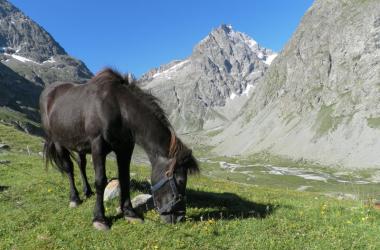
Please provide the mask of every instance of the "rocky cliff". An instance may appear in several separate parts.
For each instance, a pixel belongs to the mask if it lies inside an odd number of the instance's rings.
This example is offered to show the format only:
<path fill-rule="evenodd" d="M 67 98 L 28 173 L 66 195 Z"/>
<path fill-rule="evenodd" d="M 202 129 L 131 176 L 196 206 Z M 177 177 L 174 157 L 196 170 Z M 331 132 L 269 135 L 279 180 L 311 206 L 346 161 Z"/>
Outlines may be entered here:
<path fill-rule="evenodd" d="M 244 114 L 235 121 L 222 133 L 215 138 L 214 143 L 218 145 L 214 152 L 225 155 L 247 155 L 263 151 L 295 159 L 305 159 L 323 164 L 357 168 L 380 167 L 380 2 L 376 0 L 316 0 L 312 7 L 308 10 L 290 41 L 273 63 L 260 83 L 258 83 L 254 94 L 244 109 Z"/>

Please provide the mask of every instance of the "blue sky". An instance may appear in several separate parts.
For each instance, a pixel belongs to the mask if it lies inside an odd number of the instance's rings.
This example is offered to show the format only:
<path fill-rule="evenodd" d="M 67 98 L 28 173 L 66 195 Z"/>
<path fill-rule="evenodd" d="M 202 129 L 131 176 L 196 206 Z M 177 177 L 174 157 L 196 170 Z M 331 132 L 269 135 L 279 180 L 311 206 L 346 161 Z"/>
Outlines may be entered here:
<path fill-rule="evenodd" d="M 27 15 L 46 29 L 61 45 L 70 54 L 84 61 L 91 71 L 96 72 L 106 66 L 111 66 L 123 72 L 130 72 L 138 76 L 152 68 L 176 59 L 183 59 L 190 55 L 194 46 L 212 30 L 223 23 L 232 25 L 235 30 L 246 33 L 263 46 L 279 52 L 292 35 L 305 12 L 312 4 L 313 0 L 294 0 L 290 1 L 278 0 L 189 0 L 185 1 L 175 0 L 137 0 L 133 1 L 123 0 L 37 0 L 33 1 L 21 0 L 9 0 Z"/>

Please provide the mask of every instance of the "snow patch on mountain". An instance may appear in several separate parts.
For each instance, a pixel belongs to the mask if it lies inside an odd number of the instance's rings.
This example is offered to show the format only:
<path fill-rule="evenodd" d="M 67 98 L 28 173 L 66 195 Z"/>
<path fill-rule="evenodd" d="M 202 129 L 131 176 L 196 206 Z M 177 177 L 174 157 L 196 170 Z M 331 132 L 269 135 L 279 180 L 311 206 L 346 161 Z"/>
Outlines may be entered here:
<path fill-rule="evenodd" d="M 189 60 L 185 60 L 183 61 L 179 61 L 178 63 L 167 69 L 162 71 L 159 71 L 152 76 L 152 78 L 161 77 L 171 77 L 168 75 L 174 73 L 179 70 L 189 62 Z"/>
<path fill-rule="evenodd" d="M 275 54 L 272 54 L 268 56 L 267 57 L 265 61 L 264 59 L 264 63 L 267 63 L 265 64 L 270 65 L 275 58 L 276 58 L 278 54 L 274 53 Z"/>

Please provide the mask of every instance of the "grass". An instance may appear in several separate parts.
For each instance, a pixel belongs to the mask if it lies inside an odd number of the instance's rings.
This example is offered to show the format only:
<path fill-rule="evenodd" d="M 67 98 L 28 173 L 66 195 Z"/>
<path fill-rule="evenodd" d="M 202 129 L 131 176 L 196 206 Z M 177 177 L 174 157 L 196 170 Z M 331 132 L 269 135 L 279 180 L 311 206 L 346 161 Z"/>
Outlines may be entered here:
<path fill-rule="evenodd" d="M 284 117 L 283 120 L 285 123 L 285 125 L 288 125 L 295 117 L 296 119 L 296 115 L 294 113 L 290 113 Z"/>
<path fill-rule="evenodd" d="M 11 145 L 11 151 L 0 152 L 0 159 L 10 161 L 9 165 L 0 163 L 0 249 L 306 249 L 379 249 L 380 213 L 372 208 L 371 203 L 367 204 L 357 201 L 341 201 L 314 193 L 293 191 L 282 188 L 270 188 L 236 183 L 213 177 L 202 175 L 190 177 L 188 188 L 188 205 L 187 222 L 175 225 L 168 225 L 161 223 L 158 214 L 153 211 L 145 212 L 145 224 L 131 224 L 116 216 L 117 201 L 106 202 L 106 214 L 112 221 L 112 229 L 107 232 L 97 232 L 91 226 L 92 210 L 96 198 L 91 198 L 75 209 L 68 209 L 68 180 L 53 169 L 46 170 L 43 166 L 42 158 L 36 153 L 40 151 L 40 139 L 23 134 L 11 128 L 0 126 L 0 137 L 3 143 Z M 150 167 L 134 164 L 132 168 L 133 178 L 137 183 L 144 183 L 150 174 Z M 107 177 L 116 177 L 114 160 L 109 159 L 107 163 Z M 88 165 L 89 179 L 93 182 L 93 172 Z M 143 191 L 136 187 L 132 192 L 133 196 Z M 29 153 L 24 150 L 26 144 L 30 145 Z M 202 166 L 206 172 L 210 165 Z"/>
<path fill-rule="evenodd" d="M 333 105 L 327 106 L 323 105 L 320 109 L 318 113 L 317 119 L 315 124 L 314 127 L 316 130 L 316 136 L 319 137 L 328 133 L 335 130 L 339 125 L 342 122 L 343 118 L 342 116 L 333 116 L 334 108 L 335 104 L 331 104 Z"/>
<path fill-rule="evenodd" d="M 30 120 L 25 114 L 18 112 L 6 107 L 0 107 L 0 120 L 1 120 L 5 123 L 11 123 L 15 121 L 17 121 L 20 123 L 25 123 L 23 124 L 29 123 L 34 126 L 39 127 L 41 126 L 37 123 Z"/>
<path fill-rule="evenodd" d="M 372 118 L 367 118 L 367 124 L 370 128 L 379 129 L 380 129 L 380 117 L 370 117 Z"/>
<path fill-rule="evenodd" d="M 373 182 L 372 178 L 380 170 L 376 169 L 348 170 L 336 167 L 328 167 L 307 161 L 303 160 L 296 161 L 267 153 L 257 153 L 246 159 L 238 158 L 216 157 L 208 157 L 209 161 L 203 164 L 203 174 L 209 176 L 217 177 L 221 179 L 241 183 L 262 187 L 295 190 L 306 188 L 308 192 L 313 192 L 341 198 L 352 198 L 360 200 L 376 199 L 380 199 L 380 191 L 378 187 L 378 183 Z M 241 165 L 233 170 L 227 170 L 220 167 L 220 162 L 226 162 Z M 284 170 L 290 170 L 294 173 L 275 174 L 269 172 L 274 169 L 271 167 L 280 167 Z M 326 180 L 306 179 L 301 176 L 308 175 L 314 177 L 326 178 Z"/>
<path fill-rule="evenodd" d="M 208 132 L 205 134 L 210 137 L 213 137 L 221 133 L 222 131 L 223 133 L 223 129 L 221 127 L 220 129 L 216 129 Z"/>
<path fill-rule="evenodd" d="M 38 152 L 42 151 L 43 141 L 43 139 L 39 137 L 31 136 L 25 133 L 23 133 L 15 129 L 9 127 L 0 123 L 0 143 L 9 145 L 12 149 L 13 153 L 14 151 L 23 152 L 27 152 L 29 148 L 30 151 Z"/>

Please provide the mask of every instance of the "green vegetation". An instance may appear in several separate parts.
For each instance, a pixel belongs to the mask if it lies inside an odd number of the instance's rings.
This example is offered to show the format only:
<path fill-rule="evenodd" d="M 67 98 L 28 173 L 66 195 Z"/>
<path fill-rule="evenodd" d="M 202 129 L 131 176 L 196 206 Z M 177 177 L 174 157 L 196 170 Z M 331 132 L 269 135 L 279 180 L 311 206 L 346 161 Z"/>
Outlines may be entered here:
<path fill-rule="evenodd" d="M 367 118 L 367 124 L 370 128 L 379 129 L 380 129 L 380 117 L 370 117 L 372 118 Z"/>
<path fill-rule="evenodd" d="M 221 179 L 239 183 L 243 183 L 262 187 L 292 190 L 296 190 L 300 189 L 304 191 L 314 192 L 340 198 L 358 199 L 362 200 L 375 199 L 380 199 L 380 192 L 377 183 L 372 182 L 371 179 L 376 174 L 378 170 L 369 169 L 357 170 L 347 170 L 336 167 L 327 167 L 308 161 L 302 159 L 297 161 L 263 152 L 253 155 L 246 159 L 237 158 L 217 157 L 211 158 L 207 164 L 203 164 L 203 174 L 209 176 L 217 177 Z M 234 170 L 228 169 L 224 169 L 220 167 L 220 162 L 227 162 L 231 164 L 237 164 L 240 166 Z"/>
<path fill-rule="evenodd" d="M 213 137 L 217 135 L 222 132 L 223 132 L 223 128 L 219 128 L 221 129 L 217 129 L 210 131 L 209 131 L 205 134 L 208 136 Z"/>
<path fill-rule="evenodd" d="M 285 121 L 285 125 L 288 125 L 292 120 L 296 118 L 296 115 L 294 113 L 290 113 L 288 114 L 284 117 L 283 118 L 284 123 Z"/>
<path fill-rule="evenodd" d="M 28 150 L 32 152 L 38 152 L 42 151 L 43 141 L 43 139 L 39 137 L 31 136 L 25 133 L 19 131 L 6 125 L 0 124 L 0 143 L 4 144 L 8 144 L 12 149 L 12 151 L 21 152 L 19 151 L 27 152 Z"/>
<path fill-rule="evenodd" d="M 93 206 L 95 201 L 94 196 L 75 209 L 69 209 L 68 204 L 68 180 L 52 168 L 46 170 L 43 166 L 42 158 L 37 154 L 41 149 L 41 139 L 29 136 L 8 127 L 0 126 L 0 137 L 2 142 L 11 145 L 11 151 L 0 151 L 0 158 L 11 162 L 6 164 L 0 164 L 0 220 L 2 224 L 0 228 L 0 249 L 306 249 L 380 249 L 380 243 L 378 239 L 380 233 L 380 212 L 372 208 L 371 200 L 364 204 L 358 201 L 341 201 L 315 193 L 293 191 L 283 188 L 272 188 L 242 184 L 204 175 L 214 167 L 210 164 L 202 164 L 204 174 L 190 178 L 188 186 L 188 222 L 175 225 L 162 224 L 157 213 L 151 210 L 145 214 L 145 224 L 131 224 L 116 216 L 117 201 L 106 203 L 106 212 L 112 222 L 112 229 L 107 232 L 99 232 L 93 229 L 91 223 Z M 138 183 L 145 182 L 151 170 L 146 166 L 132 165 L 133 179 Z M 108 159 L 107 177 L 116 177 L 115 161 Z M 88 170 L 89 178 L 93 183 L 93 172 L 89 162 Z M 132 197 L 143 191 L 136 185 L 133 190 Z M 30 152 L 25 151 L 26 145 L 30 145 Z M 82 184 L 77 177 L 78 187 Z M 76 176 L 80 175 L 76 168 Z M 267 160 L 274 160 L 267 156 Z"/>
<path fill-rule="evenodd" d="M 334 108 L 335 104 L 331 104 L 333 105 L 327 106 L 323 105 L 319 110 L 316 122 L 314 125 L 314 127 L 316 131 L 316 135 L 319 137 L 326 134 L 331 131 L 334 131 L 342 121 L 343 117 L 342 116 L 338 116 L 338 117 L 333 116 Z"/>
<path fill-rule="evenodd" d="M 38 123 L 34 122 L 27 118 L 28 117 L 24 114 L 13 110 L 6 107 L 0 107 L 0 120 L 1 120 L 6 123 L 9 123 L 13 121 L 17 121 L 23 123 L 29 123 L 33 125 L 33 126 L 40 127 L 40 126 Z"/>

